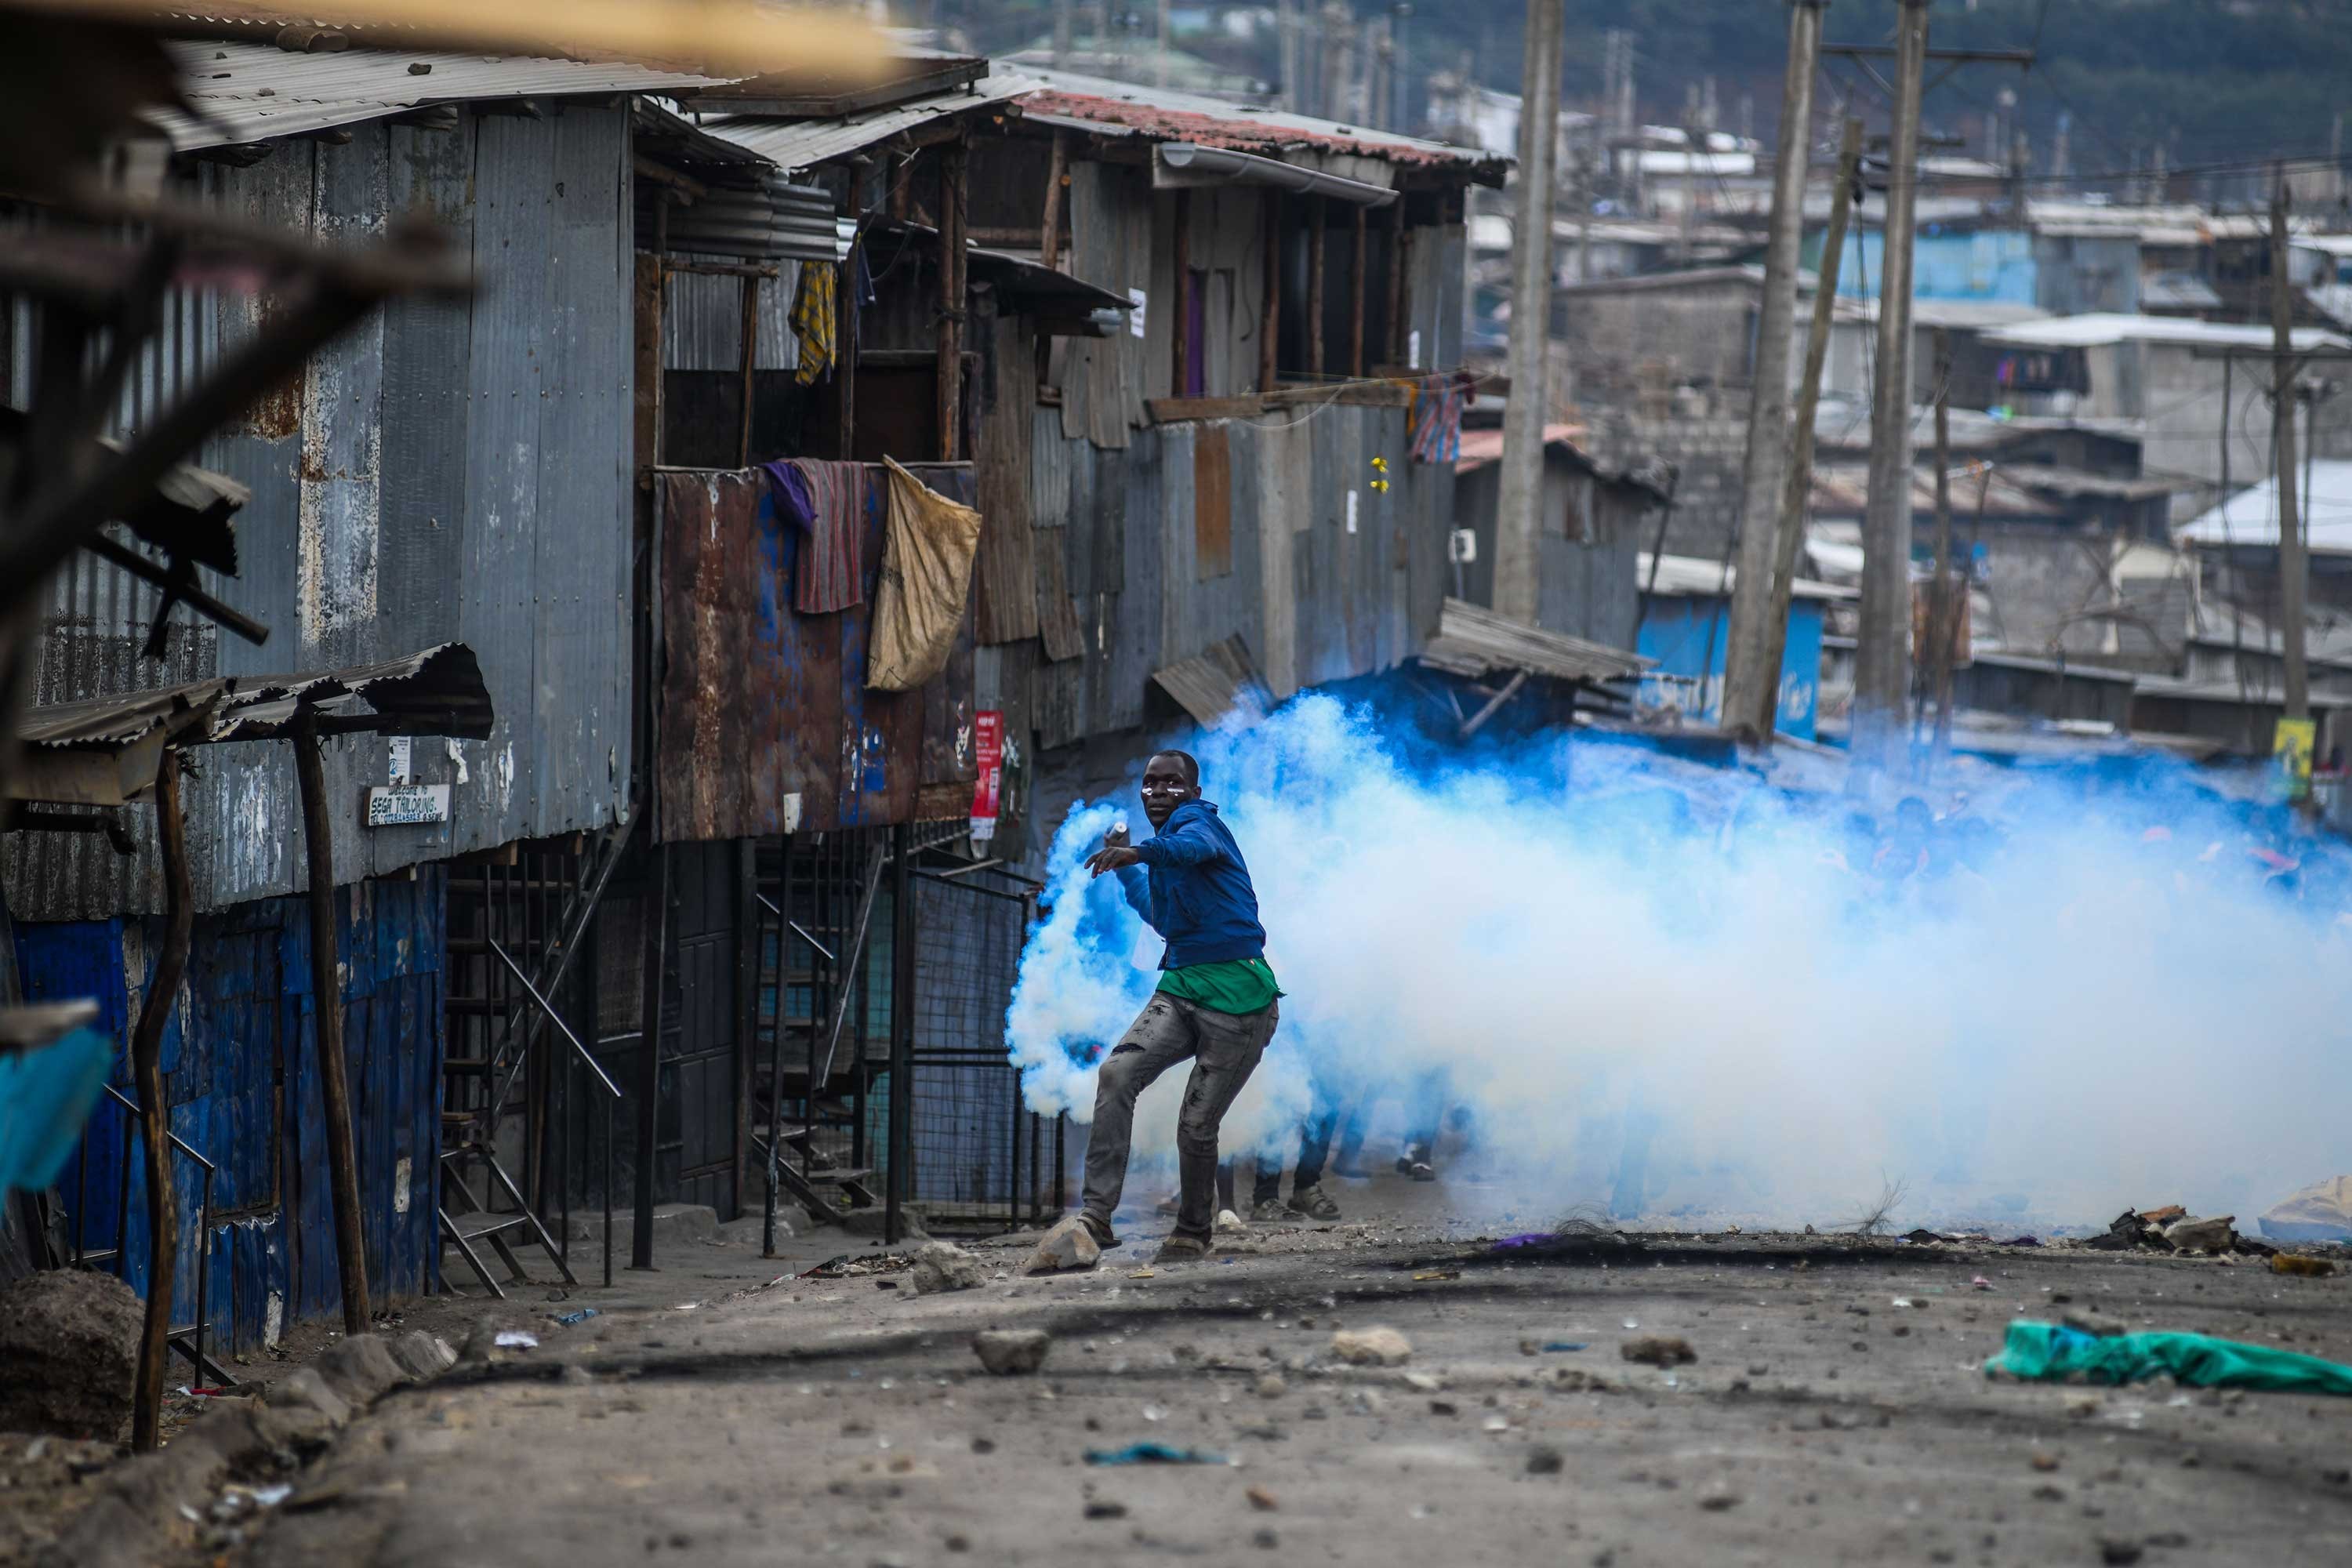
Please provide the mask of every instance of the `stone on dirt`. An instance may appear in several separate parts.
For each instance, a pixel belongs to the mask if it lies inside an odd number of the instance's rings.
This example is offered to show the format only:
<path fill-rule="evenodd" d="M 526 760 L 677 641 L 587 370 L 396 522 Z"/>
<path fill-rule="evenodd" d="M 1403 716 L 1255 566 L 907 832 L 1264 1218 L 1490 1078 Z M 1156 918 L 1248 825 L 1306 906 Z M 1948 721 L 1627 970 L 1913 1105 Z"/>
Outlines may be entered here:
<path fill-rule="evenodd" d="M 1035 1373 L 1041 1366 L 1053 1342 L 1044 1330 L 983 1330 L 973 1336 L 972 1348 L 986 1371 L 993 1375 L 1012 1375 Z"/>
<path fill-rule="evenodd" d="M 121 1437 L 130 1418 L 142 1308 L 137 1294 L 111 1275 L 75 1269 L 38 1271 L 0 1291 L 0 1430 L 109 1441 Z"/>
<path fill-rule="evenodd" d="M 340 1426 L 350 1419 L 351 1404 L 336 1393 L 313 1367 L 300 1367 L 270 1384 L 264 1397 L 267 1405 L 272 1409 L 310 1411 L 323 1417 L 330 1425 Z"/>
<path fill-rule="evenodd" d="M 1675 1336 L 1652 1335 L 1629 1340 L 1621 1344 L 1621 1356 L 1625 1361 L 1649 1364 L 1664 1368 L 1696 1362 L 1696 1352 L 1686 1340 Z"/>
<path fill-rule="evenodd" d="M 1333 1335 L 1330 1344 L 1332 1353 L 1349 1364 L 1394 1366 L 1404 1364 L 1411 1358 L 1412 1347 L 1405 1336 L 1392 1328 L 1376 1327 L 1369 1329 L 1339 1331 Z"/>
<path fill-rule="evenodd" d="M 1528 1452 L 1526 1462 L 1526 1469 L 1528 1474 L 1549 1475 L 1560 1473 L 1564 1468 L 1564 1456 L 1556 1448 L 1546 1446 L 1538 1446 Z"/>
<path fill-rule="evenodd" d="M 908 1279 L 916 1294 L 927 1294 L 979 1288 L 986 1280 L 986 1272 L 980 1259 L 950 1241 L 931 1241 L 918 1250 Z"/>
<path fill-rule="evenodd" d="M 2205 1218 L 2183 1218 L 2165 1227 L 2163 1238 L 2177 1250 L 2228 1251 L 2233 1248 L 2237 1240 L 2233 1226 L 2234 1215 Z"/>
<path fill-rule="evenodd" d="M 407 1375 L 384 1339 L 377 1334 L 366 1333 L 346 1337 L 327 1347 L 314 1364 L 329 1387 L 352 1405 L 365 1405 L 390 1387 L 405 1380 Z"/>
<path fill-rule="evenodd" d="M 1099 1259 L 1101 1250 L 1079 1216 L 1073 1215 L 1056 1224 L 1039 1243 L 1024 1264 L 1023 1272 L 1032 1274 L 1092 1268 Z"/>
<path fill-rule="evenodd" d="M 410 1379 L 420 1382 L 428 1381 L 456 1364 L 457 1355 L 444 1341 L 422 1331 L 412 1331 L 390 1342 L 391 1353 Z"/>

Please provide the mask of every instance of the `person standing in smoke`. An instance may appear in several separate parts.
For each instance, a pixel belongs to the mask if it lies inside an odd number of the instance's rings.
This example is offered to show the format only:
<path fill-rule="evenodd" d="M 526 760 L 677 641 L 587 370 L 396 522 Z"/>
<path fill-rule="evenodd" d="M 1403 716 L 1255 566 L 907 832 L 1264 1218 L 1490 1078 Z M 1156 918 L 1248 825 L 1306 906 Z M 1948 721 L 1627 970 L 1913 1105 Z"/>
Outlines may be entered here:
<path fill-rule="evenodd" d="M 1278 1023 L 1280 991 L 1264 956 L 1265 938 L 1250 874 L 1238 845 L 1212 804 L 1201 799 L 1198 763 L 1186 752 L 1167 750 L 1147 761 L 1140 796 L 1154 836 L 1133 845 L 1116 828 L 1087 863 L 1093 876 L 1115 873 L 1130 905 L 1166 942 L 1159 988 L 1098 1069 L 1095 1114 L 1087 1154 L 1082 1222 L 1101 1247 L 1117 1245 L 1110 1220 L 1118 1205 L 1130 1152 L 1134 1105 L 1140 1091 L 1170 1068 L 1189 1058 L 1192 1065 L 1177 1125 L 1181 1194 L 1174 1233 L 1157 1255 L 1161 1263 L 1203 1258 L 1213 1234 L 1220 1126 L 1225 1113 L 1254 1071 Z"/>

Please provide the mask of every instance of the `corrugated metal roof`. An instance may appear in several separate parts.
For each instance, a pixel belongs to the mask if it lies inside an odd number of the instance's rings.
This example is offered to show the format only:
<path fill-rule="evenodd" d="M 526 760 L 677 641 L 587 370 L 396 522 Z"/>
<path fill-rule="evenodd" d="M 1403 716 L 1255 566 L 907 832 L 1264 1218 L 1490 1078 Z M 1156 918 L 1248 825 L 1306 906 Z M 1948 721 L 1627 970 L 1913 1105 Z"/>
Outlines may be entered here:
<path fill-rule="evenodd" d="M 965 89 L 928 96 L 869 111 L 834 119 L 781 121 L 739 116 L 705 116 L 701 128 L 767 158 L 787 172 L 798 171 L 856 153 L 898 135 L 947 118 L 1005 101 L 1037 89 L 1036 79 L 996 64 L 987 77 Z"/>
<path fill-rule="evenodd" d="M 1636 578 L 1643 593 L 1675 597 L 1727 595 L 1737 582 L 1738 570 L 1718 561 L 1673 554 L 1654 558 L 1650 552 L 1641 552 L 1636 556 Z M 1792 578 L 1792 596 L 1797 599 L 1849 600 L 1857 596 L 1854 590 L 1804 578 Z"/>
<path fill-rule="evenodd" d="M 1209 97 L 1059 71 L 1036 71 L 1042 86 L 1021 100 L 1025 118 L 1109 136 L 1136 136 L 1156 141 L 1189 141 L 1210 146 L 1261 153 L 1300 145 L 1403 163 L 1499 172 L 1510 162 L 1475 148 L 1465 148 L 1316 118 L 1244 106 Z"/>
<path fill-rule="evenodd" d="M 1192 717 L 1203 726 L 1213 726 L 1236 709 L 1261 715 L 1270 705 L 1262 677 L 1258 674 L 1244 640 L 1237 634 L 1216 643 L 1201 655 L 1178 661 L 1153 672 L 1153 679 Z"/>
<path fill-rule="evenodd" d="M 1596 681 L 1633 677 L 1654 661 L 1605 645 L 1530 626 L 1449 596 L 1443 603 L 1439 633 L 1420 653 L 1421 662 L 1474 679 L 1494 669 L 1515 669 L 1571 681 Z"/>
<path fill-rule="evenodd" d="M 668 92 L 719 84 L 726 79 L 625 63 L 361 49 L 335 53 L 293 54 L 267 44 L 174 40 L 165 45 L 180 69 L 183 91 L 201 119 L 160 110 L 151 116 L 178 152 L 248 142 L 357 123 L 436 103 L 626 92 Z"/>
<path fill-rule="evenodd" d="M 2176 532 L 2180 542 L 2209 547 L 2237 546 L 2276 548 L 2280 531 L 2275 479 L 2265 479 L 2189 521 Z M 2352 555 L 2352 460 L 2315 459 L 2308 464 L 2308 484 L 2297 488 L 2298 498 L 2309 494 L 2308 514 L 2302 519 L 2307 551 L 2319 553 Z"/>
<path fill-rule="evenodd" d="M 2098 312 L 2024 323 L 1985 334 L 1989 342 L 2019 347 L 2076 348 L 2101 346 L 2133 341 L 2194 346 L 2238 346 L 2269 348 L 2273 337 L 2269 325 L 2234 324 L 2147 315 Z M 2352 346 L 2352 340 L 2315 329 L 2294 329 L 2292 342 L 2297 349 Z"/>

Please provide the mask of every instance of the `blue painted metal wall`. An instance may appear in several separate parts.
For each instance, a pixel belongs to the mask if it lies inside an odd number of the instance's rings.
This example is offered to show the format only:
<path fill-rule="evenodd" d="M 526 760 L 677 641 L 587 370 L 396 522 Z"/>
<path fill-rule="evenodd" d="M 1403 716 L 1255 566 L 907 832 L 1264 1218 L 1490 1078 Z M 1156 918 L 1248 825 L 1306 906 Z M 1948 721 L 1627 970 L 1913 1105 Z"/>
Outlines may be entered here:
<path fill-rule="evenodd" d="M 1958 300 L 2037 305 L 2038 266 L 2032 237 L 2021 229 L 1921 233 L 1916 241 L 1914 297 L 1925 300 Z M 1846 297 L 1878 297 L 1884 277 L 1884 243 L 1882 235 L 1870 230 L 1846 245 L 1842 259 L 1838 292 Z M 1806 265 L 1817 268 L 1822 237 L 1817 233 L 1806 240 Z"/>
<path fill-rule="evenodd" d="M 1679 707 L 1688 720 L 1712 724 L 1719 720 L 1730 601 L 1717 595 L 1646 595 L 1636 650 L 1657 663 L 1642 679 L 1639 700 L 1643 707 Z M 1780 731 L 1805 740 L 1814 739 L 1823 618 L 1819 602 L 1800 600 L 1791 604 L 1780 678 L 1775 727 Z"/>
<path fill-rule="evenodd" d="M 273 898 L 197 919 L 186 976 L 162 1048 L 173 1133 L 216 1164 L 207 1313 L 213 1331 L 240 1350 L 266 1343 L 296 1321 L 341 1311 L 318 1068 L 306 900 Z M 365 882 L 336 890 L 346 1035 L 370 1281 L 380 1302 L 422 1294 L 438 1282 L 436 1205 L 443 1034 L 444 873 L 426 867 L 415 877 Z M 17 954 L 27 998 L 95 997 L 103 1028 L 126 1040 L 152 967 L 157 923 L 114 920 L 18 925 Z M 127 1194 L 120 1182 L 129 1118 L 111 1101 L 102 1101 L 58 1187 L 84 1248 L 113 1247 L 120 1218 L 128 1236 L 128 1279 L 144 1294 L 147 1256 L 143 1157 L 132 1149 Z M 199 1169 L 181 1157 L 174 1173 L 182 1225 L 173 1322 L 193 1323 L 197 1305 Z M 132 1099 L 126 1055 L 111 1078 Z"/>

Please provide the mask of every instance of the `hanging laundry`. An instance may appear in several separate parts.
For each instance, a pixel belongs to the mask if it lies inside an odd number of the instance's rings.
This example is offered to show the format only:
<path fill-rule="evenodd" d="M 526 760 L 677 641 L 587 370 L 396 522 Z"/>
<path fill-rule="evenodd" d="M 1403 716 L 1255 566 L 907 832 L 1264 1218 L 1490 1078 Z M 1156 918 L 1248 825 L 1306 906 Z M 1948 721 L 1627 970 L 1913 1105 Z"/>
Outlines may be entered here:
<path fill-rule="evenodd" d="M 946 667 L 968 602 L 971 574 L 982 525 L 981 513 L 928 488 L 895 460 L 887 460 L 889 500 L 886 544 L 869 644 L 866 685 L 875 689 L 901 691 L 918 689 Z"/>
<path fill-rule="evenodd" d="M 795 528 L 800 535 L 793 597 L 793 608 L 800 614 L 830 614 L 862 603 L 862 543 L 865 477 L 860 464 L 802 459 L 761 463 L 778 514 Z"/>
<path fill-rule="evenodd" d="M 799 287 L 790 318 L 799 341 L 798 381 L 805 386 L 830 374 L 836 355 L 836 283 L 838 268 L 830 263 L 810 262 L 801 268 Z"/>

